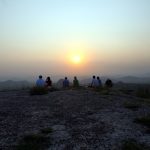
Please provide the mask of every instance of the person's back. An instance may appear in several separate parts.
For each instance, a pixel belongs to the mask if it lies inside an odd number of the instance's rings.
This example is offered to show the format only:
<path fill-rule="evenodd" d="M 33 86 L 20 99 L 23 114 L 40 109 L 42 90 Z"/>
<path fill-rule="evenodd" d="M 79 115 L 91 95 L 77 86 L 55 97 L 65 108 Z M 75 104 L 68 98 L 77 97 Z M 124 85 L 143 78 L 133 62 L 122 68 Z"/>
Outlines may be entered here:
<path fill-rule="evenodd" d="M 102 87 L 102 83 L 100 78 L 98 76 L 97 79 L 97 85 L 98 87 Z"/>
<path fill-rule="evenodd" d="M 46 82 L 45 80 L 46 86 L 47 87 L 51 87 L 52 86 L 52 82 L 50 78 L 51 77 L 47 77 Z"/>
<path fill-rule="evenodd" d="M 69 87 L 69 81 L 66 76 L 65 79 L 63 82 L 63 87 L 66 87 L 64 88 Z"/>
<path fill-rule="evenodd" d="M 43 80 L 41 75 L 40 75 L 38 80 L 36 82 L 36 86 L 40 87 L 44 87 L 45 85 L 45 84 L 44 80 Z"/>
<path fill-rule="evenodd" d="M 96 81 L 95 76 L 93 76 L 92 83 L 91 82 L 91 87 L 96 87 L 97 85 L 97 79 Z"/>
<path fill-rule="evenodd" d="M 112 88 L 113 84 L 111 80 L 109 79 L 107 79 L 105 83 L 105 86 L 110 88 L 111 86 Z"/>
<path fill-rule="evenodd" d="M 78 82 L 77 77 L 74 77 L 73 84 L 74 87 L 79 87 L 79 80 Z"/>

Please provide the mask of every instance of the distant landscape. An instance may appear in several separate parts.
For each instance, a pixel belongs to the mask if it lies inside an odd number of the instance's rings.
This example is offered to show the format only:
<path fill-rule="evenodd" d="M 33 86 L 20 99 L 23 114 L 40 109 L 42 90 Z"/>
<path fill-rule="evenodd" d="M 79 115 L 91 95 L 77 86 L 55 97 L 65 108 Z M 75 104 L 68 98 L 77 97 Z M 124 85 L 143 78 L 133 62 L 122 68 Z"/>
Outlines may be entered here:
<path fill-rule="evenodd" d="M 36 79 L 34 77 L 35 81 L 30 79 L 26 80 L 8 80 L 0 81 L 0 91 L 8 90 L 27 89 L 32 87 L 35 86 Z M 132 76 L 116 77 L 110 76 L 110 79 L 114 82 L 113 83 L 127 83 L 144 84 L 150 84 L 150 77 L 138 77 Z M 85 77 L 79 76 L 79 81 L 82 86 L 86 86 L 90 84 L 92 80 L 92 77 L 87 77 L 89 76 Z M 55 77 L 53 78 L 52 79 L 55 87 L 56 85 L 57 87 L 57 82 L 61 79 L 57 79 L 60 77 Z M 101 78 L 103 85 L 108 77 L 109 79 L 109 77 L 103 76 Z M 71 83 L 73 79 L 73 78 L 74 77 L 69 77 Z"/>

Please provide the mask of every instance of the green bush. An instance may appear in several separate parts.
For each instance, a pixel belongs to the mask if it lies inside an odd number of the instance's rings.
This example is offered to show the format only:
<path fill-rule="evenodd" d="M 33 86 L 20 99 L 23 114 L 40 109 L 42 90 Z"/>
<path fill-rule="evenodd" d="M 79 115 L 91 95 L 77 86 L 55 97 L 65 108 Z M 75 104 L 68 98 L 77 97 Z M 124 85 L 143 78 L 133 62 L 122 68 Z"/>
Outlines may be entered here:
<path fill-rule="evenodd" d="M 48 89 L 44 87 L 34 87 L 30 89 L 30 94 L 33 95 L 43 95 L 48 93 Z"/>
<path fill-rule="evenodd" d="M 147 146 L 137 143 L 134 139 L 129 139 L 124 141 L 123 140 L 122 150 L 147 150 L 149 149 L 145 147 Z"/>
<path fill-rule="evenodd" d="M 140 104 L 131 102 L 125 102 L 124 105 L 124 107 L 130 109 L 135 110 L 139 108 L 140 106 Z"/>
<path fill-rule="evenodd" d="M 138 97 L 145 98 L 150 98 L 150 87 L 140 87 L 139 89 L 138 87 L 136 94 Z"/>
<path fill-rule="evenodd" d="M 100 93 L 100 94 L 105 95 L 109 95 L 111 90 L 109 88 L 105 87 L 102 87 L 97 89 Z"/>
<path fill-rule="evenodd" d="M 46 137 L 40 134 L 30 134 L 32 135 L 28 135 L 23 138 L 23 139 L 19 141 L 18 145 L 16 146 L 16 150 L 43 150 L 49 147 L 50 143 L 50 142 L 49 138 Z"/>
<path fill-rule="evenodd" d="M 45 129 L 41 129 L 41 133 L 46 134 L 52 133 L 52 128 L 43 128 Z"/>
<path fill-rule="evenodd" d="M 136 123 L 142 124 L 149 127 L 150 127 L 150 116 L 148 114 L 148 116 L 137 118 L 133 121 Z"/>

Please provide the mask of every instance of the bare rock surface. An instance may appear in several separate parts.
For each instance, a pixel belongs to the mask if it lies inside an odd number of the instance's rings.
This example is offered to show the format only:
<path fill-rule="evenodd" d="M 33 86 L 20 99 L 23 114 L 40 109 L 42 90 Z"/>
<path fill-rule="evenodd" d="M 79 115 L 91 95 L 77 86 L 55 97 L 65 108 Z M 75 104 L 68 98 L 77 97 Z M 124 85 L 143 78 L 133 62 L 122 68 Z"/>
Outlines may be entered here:
<path fill-rule="evenodd" d="M 139 98 L 122 94 L 114 93 L 107 95 L 103 95 L 99 92 L 95 92 L 90 90 L 83 89 L 85 90 L 69 90 L 52 92 L 46 95 L 34 96 L 30 96 L 28 91 L 16 91 L 0 92 L 0 150 L 13 150 L 20 139 L 26 135 L 36 133 L 45 128 L 52 128 L 52 132 L 49 136 L 51 137 L 51 143 L 48 150 L 121 150 L 121 141 L 129 138 L 133 138 L 139 142 L 150 146 L 150 134 L 146 133 L 147 127 L 134 123 L 134 118 L 150 113 L 150 109 L 149 106 L 143 105 L 137 110 L 135 111 L 125 108 L 123 104 L 127 101 L 131 102 L 135 102 L 139 100 Z"/>

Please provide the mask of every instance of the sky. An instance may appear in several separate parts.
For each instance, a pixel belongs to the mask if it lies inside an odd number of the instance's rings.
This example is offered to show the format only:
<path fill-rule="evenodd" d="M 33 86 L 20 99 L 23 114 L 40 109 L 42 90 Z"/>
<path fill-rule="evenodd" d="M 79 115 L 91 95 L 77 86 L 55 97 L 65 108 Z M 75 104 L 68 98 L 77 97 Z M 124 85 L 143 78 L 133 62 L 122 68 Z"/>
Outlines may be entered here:
<path fill-rule="evenodd" d="M 91 75 L 95 74 L 100 75 L 139 75 L 150 74 L 150 0 L 0 0 L 0 77 L 17 77 L 36 76 L 40 74 L 49 75 L 60 75 L 64 76 L 71 75 Z M 76 58 L 80 60 L 74 60 Z"/>

